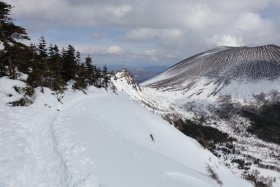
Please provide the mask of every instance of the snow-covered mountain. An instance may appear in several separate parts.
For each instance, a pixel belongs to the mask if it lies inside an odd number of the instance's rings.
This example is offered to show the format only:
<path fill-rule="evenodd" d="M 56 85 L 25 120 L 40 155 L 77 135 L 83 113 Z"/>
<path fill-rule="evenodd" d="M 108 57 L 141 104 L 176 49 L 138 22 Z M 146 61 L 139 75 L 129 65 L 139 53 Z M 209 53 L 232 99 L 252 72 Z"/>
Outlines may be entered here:
<path fill-rule="evenodd" d="M 24 87 L 25 83 L 19 80 L 11 80 L 3 76 L 0 81 L 0 187 L 70 187 L 80 187 L 84 186 L 93 187 L 179 187 L 183 186 L 198 187 L 216 187 L 221 186 L 230 187 L 243 186 L 241 187 L 253 186 L 249 182 L 232 173 L 219 159 L 193 139 L 184 135 L 159 116 L 151 112 L 132 100 L 121 91 L 115 93 L 91 87 L 86 90 L 86 94 L 81 91 L 73 91 L 70 86 L 60 97 L 59 102 L 53 92 L 45 87 L 43 94 L 41 88 L 36 89 L 32 105 L 20 107 L 12 107 L 6 104 L 23 96 L 15 90 L 15 86 Z M 135 86 L 131 89 L 141 93 L 140 87 Z M 115 78 L 116 85 L 125 78 Z M 132 79 L 126 83 L 130 85 L 135 84 Z"/>
<path fill-rule="evenodd" d="M 274 186 L 280 186 L 280 148 L 279 144 L 280 130 L 279 126 L 280 80 L 280 47 L 273 45 L 253 47 L 221 47 L 210 50 L 191 57 L 173 66 L 163 73 L 143 83 L 136 90 L 127 80 L 132 78 L 127 78 L 123 72 L 115 74 L 118 78 L 115 84 L 119 90 L 124 90 L 130 97 L 174 124 L 179 129 L 186 134 L 201 140 L 201 136 L 197 135 L 206 132 L 212 131 L 216 133 L 207 136 L 214 136 L 218 137 L 227 135 L 232 138 L 232 141 L 215 143 L 210 148 L 220 159 L 236 172 L 242 175 L 254 175 L 266 184 L 273 183 Z M 197 134 L 192 129 L 197 127 L 201 128 Z M 215 138 L 208 137 L 210 142 L 215 141 Z M 218 132 L 210 128 L 218 130 Z"/>
<path fill-rule="evenodd" d="M 210 50 L 188 58 L 173 66 L 163 73 L 145 82 L 144 85 L 162 90 L 172 90 L 181 91 L 190 98 L 195 99 L 202 99 L 209 100 L 217 98 L 221 95 L 231 95 L 235 99 L 242 101 L 252 98 L 252 96 L 263 92 L 267 93 L 273 90 L 280 90 L 279 82 L 280 74 L 280 47 L 273 45 L 265 45 L 267 46 L 251 47 L 221 47 Z"/>

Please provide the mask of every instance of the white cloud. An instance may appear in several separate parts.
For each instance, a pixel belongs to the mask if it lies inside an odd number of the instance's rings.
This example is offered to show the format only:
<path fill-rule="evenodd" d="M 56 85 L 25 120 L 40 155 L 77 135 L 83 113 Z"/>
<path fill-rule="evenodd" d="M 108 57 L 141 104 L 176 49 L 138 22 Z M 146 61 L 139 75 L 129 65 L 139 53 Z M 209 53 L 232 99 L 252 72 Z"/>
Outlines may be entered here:
<path fill-rule="evenodd" d="M 142 29 L 133 30 L 129 31 L 124 37 L 124 39 L 133 40 L 139 40 L 150 39 L 154 37 L 158 34 L 158 32 L 152 29 L 146 28 L 140 28 Z"/>
<path fill-rule="evenodd" d="M 122 54 L 124 51 L 121 47 L 117 45 L 115 45 L 108 47 L 106 50 L 107 54 L 118 55 Z"/>
<path fill-rule="evenodd" d="M 117 45 L 114 45 L 106 47 L 94 46 L 80 45 L 76 45 L 77 50 L 84 54 L 102 55 L 122 55 L 124 53 L 124 49 L 121 47 Z"/>
<path fill-rule="evenodd" d="M 93 34 L 93 39 L 98 40 L 106 38 L 106 33 L 102 32 L 98 32 Z"/>
<path fill-rule="evenodd" d="M 157 29 L 145 28 L 141 28 L 139 29 L 131 30 L 123 36 L 123 39 L 128 40 L 137 41 L 141 40 L 145 40 L 154 38 L 165 39 L 169 39 L 181 37 L 183 34 L 183 32 L 181 30 L 177 29 Z"/>
<path fill-rule="evenodd" d="M 133 8 L 129 5 L 121 5 L 123 6 L 111 7 L 107 8 L 107 10 L 108 12 L 113 14 L 113 16 L 121 18 L 122 17 L 129 13 L 132 9 Z"/>
<path fill-rule="evenodd" d="M 262 19 L 260 15 L 255 13 L 247 13 L 242 15 L 241 15 L 235 24 L 235 26 L 236 28 L 246 32 L 254 32 L 262 30 L 263 31 L 269 31 L 273 29 L 273 25 L 271 21 L 263 19 Z"/>
<path fill-rule="evenodd" d="M 219 17 L 216 17 L 215 13 L 206 5 L 204 4 L 199 4 L 192 6 L 187 10 L 188 14 L 186 16 L 185 24 L 186 26 L 194 29 L 201 29 L 206 27 L 207 25 L 212 23 L 218 21 Z"/>
<path fill-rule="evenodd" d="M 217 46 L 231 46 L 235 47 L 239 46 L 243 46 L 244 44 L 241 38 L 238 38 L 234 36 L 230 35 L 224 35 L 220 36 L 216 35 L 214 36 L 209 40 L 207 41 L 211 44 L 213 44 Z"/>
<path fill-rule="evenodd" d="M 158 61 L 158 57 L 161 55 L 159 55 L 157 50 L 155 49 L 149 49 L 145 51 L 144 54 L 145 55 L 149 57 L 152 61 Z"/>
<path fill-rule="evenodd" d="M 17 20 L 24 21 L 25 26 L 31 33 L 42 34 L 46 31 L 59 27 L 63 27 L 73 30 L 80 28 L 93 29 L 92 33 L 98 30 L 97 34 L 91 34 L 91 38 L 95 39 L 96 45 L 107 46 L 105 47 L 87 47 L 83 50 L 98 54 L 113 54 L 125 57 L 128 53 L 137 58 L 147 57 L 154 60 L 159 59 L 166 62 L 172 63 L 168 57 L 175 57 L 173 63 L 194 54 L 218 45 L 228 45 L 232 46 L 249 45 L 258 45 L 271 43 L 280 44 L 280 32 L 277 24 L 272 21 L 277 19 L 273 19 L 268 16 L 264 17 L 262 13 L 269 10 L 270 6 L 279 6 L 279 0 L 217 0 L 213 1 L 205 0 L 93 0 L 50 0 L 46 1 L 30 0 L 5 0 L 15 6 L 13 13 Z M 117 34 L 113 33 L 117 30 Z"/>
<path fill-rule="evenodd" d="M 145 51 L 145 54 L 149 56 L 155 56 L 157 53 L 158 52 L 154 49 L 149 49 Z"/>
<path fill-rule="evenodd" d="M 212 2 L 214 7 L 215 6 L 221 10 L 225 10 L 227 13 L 229 10 L 230 14 L 232 12 L 245 12 L 250 11 L 255 12 L 263 9 L 267 7 L 273 0 L 216 0 Z"/>
<path fill-rule="evenodd" d="M 280 6 L 280 0 L 272 0 L 276 5 Z"/>
<path fill-rule="evenodd" d="M 250 13 L 241 14 L 236 21 L 234 25 L 234 28 L 236 32 L 237 33 L 244 39 L 244 43 L 247 45 L 261 45 L 271 43 L 276 43 L 277 45 L 277 42 L 280 38 L 279 31 L 276 27 L 273 21 L 263 18 L 262 18 L 260 14 L 250 12 Z"/>

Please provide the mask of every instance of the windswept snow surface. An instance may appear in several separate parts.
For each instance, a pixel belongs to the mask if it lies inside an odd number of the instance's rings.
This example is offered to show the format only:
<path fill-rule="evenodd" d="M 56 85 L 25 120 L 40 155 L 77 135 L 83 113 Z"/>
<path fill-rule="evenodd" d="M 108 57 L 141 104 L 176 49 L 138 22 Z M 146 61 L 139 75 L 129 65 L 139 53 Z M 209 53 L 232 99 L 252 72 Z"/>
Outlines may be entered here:
<path fill-rule="evenodd" d="M 58 102 L 48 89 L 44 89 L 44 95 L 37 89 L 35 103 L 27 107 L 13 107 L 7 106 L 1 102 L 0 113 L 0 187 L 7 187 L 62 187 L 66 186 L 113 187 L 197 187 L 212 187 L 221 186 L 208 176 L 206 165 L 210 165 L 217 174 L 225 187 L 252 186 L 250 183 L 236 176 L 227 168 L 220 163 L 218 159 L 208 151 L 204 149 L 194 140 L 185 136 L 158 116 L 150 112 L 120 92 L 116 95 L 99 89 L 89 88 L 86 95 L 81 92 L 66 91 L 62 100 L 63 104 Z M 151 134 L 155 140 L 152 141 Z"/>

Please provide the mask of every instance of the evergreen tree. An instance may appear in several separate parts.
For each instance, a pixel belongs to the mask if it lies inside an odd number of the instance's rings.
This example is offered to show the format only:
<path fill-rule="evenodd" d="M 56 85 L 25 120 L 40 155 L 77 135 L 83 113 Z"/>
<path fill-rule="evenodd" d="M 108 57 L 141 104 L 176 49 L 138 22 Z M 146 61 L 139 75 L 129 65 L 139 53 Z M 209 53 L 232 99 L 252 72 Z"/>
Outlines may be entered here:
<path fill-rule="evenodd" d="M 97 82 L 96 83 L 96 87 L 101 88 L 102 86 L 102 75 L 100 67 L 98 67 L 96 71 Z"/>
<path fill-rule="evenodd" d="M 106 90 L 108 87 L 108 85 L 110 80 L 110 76 L 108 74 L 108 70 L 106 65 L 103 66 L 102 74 L 102 78 L 103 80 L 102 85 Z"/>
<path fill-rule="evenodd" d="M 96 72 L 96 67 L 92 64 L 92 60 L 90 56 L 87 56 L 85 59 L 85 73 L 88 85 L 95 85 L 97 81 L 96 73 L 95 70 Z"/>
<path fill-rule="evenodd" d="M 63 54 L 63 65 L 62 76 L 63 78 L 66 82 L 72 79 L 75 80 L 78 66 L 77 66 L 75 50 L 73 46 L 69 45 L 67 51 L 66 50 Z"/>
<path fill-rule="evenodd" d="M 13 44 L 18 43 L 17 41 L 18 40 L 26 39 L 29 40 L 29 37 L 28 37 L 25 29 L 21 27 L 14 24 L 13 21 L 13 20 L 10 15 L 10 12 L 12 8 L 12 6 L 7 4 L 7 3 L 0 1 L 0 42 L 1 40 L 4 44 L 8 44 L 8 42 L 11 42 Z M 20 43 L 19 44 L 24 45 Z"/>
<path fill-rule="evenodd" d="M 18 41 L 19 40 L 29 40 L 29 37 L 28 37 L 25 29 L 21 27 L 14 24 L 12 19 L 10 15 L 10 12 L 12 8 L 12 6 L 7 4 L 7 3 L 0 1 L 0 42 L 2 42 L 4 46 L 4 50 L 5 52 L 1 54 L 0 59 L 1 66 L 0 66 L 2 74 L 6 74 L 5 66 L 8 66 L 8 74 L 11 78 L 15 79 L 16 77 L 15 65 L 17 58 L 16 54 L 20 53 L 20 50 L 26 48 L 26 46 Z"/>
<path fill-rule="evenodd" d="M 81 58 L 80 52 L 78 51 L 77 50 L 76 56 L 76 60 L 77 64 L 80 64 L 81 62 L 80 58 Z"/>
<path fill-rule="evenodd" d="M 47 46 L 46 41 L 44 37 L 45 36 L 41 36 L 39 40 L 38 48 L 39 52 L 39 54 L 41 57 L 42 58 L 47 58 L 47 51 L 46 44 Z"/>
<path fill-rule="evenodd" d="M 51 46 L 53 45 L 50 45 L 49 50 L 49 58 L 51 71 L 53 75 L 53 82 L 52 89 L 58 92 L 58 93 L 62 93 L 64 89 L 65 85 L 65 81 L 62 78 L 61 71 L 62 73 L 62 58 L 59 52 L 57 45 Z"/>
<path fill-rule="evenodd" d="M 30 48 L 32 55 L 32 59 L 30 63 L 30 70 L 29 75 L 27 79 L 27 83 L 34 88 L 38 87 L 42 87 L 43 85 L 43 71 L 44 67 L 41 59 L 37 52 L 38 50 L 35 45 L 33 45 L 31 44 Z"/>
<path fill-rule="evenodd" d="M 41 36 L 39 40 L 38 49 L 39 56 L 40 60 L 40 62 L 42 65 L 42 78 L 43 82 L 42 86 L 51 88 L 52 90 L 53 86 L 53 81 L 54 73 L 51 69 L 50 67 L 51 65 L 48 56 L 48 50 L 46 46 L 47 46 L 46 41 L 44 37 L 45 36 Z"/>
<path fill-rule="evenodd" d="M 40 87 L 47 87 L 53 90 L 57 94 L 62 93 L 68 80 L 74 80 L 73 90 L 74 89 L 84 90 L 89 85 L 108 88 L 110 77 L 106 66 L 103 67 L 102 71 L 93 64 L 90 56 L 86 57 L 84 63 L 81 63 L 81 56 L 80 52 L 76 52 L 74 47 L 70 45 L 60 53 L 59 49 L 57 45 L 50 45 L 47 49 L 47 43 L 44 36 L 40 37 L 38 45 L 34 45 L 26 46 L 18 41 L 23 39 L 27 40 L 29 39 L 24 28 L 21 27 L 14 24 L 10 14 L 12 6 L 0 1 L 0 44 L 3 44 L 4 49 L 0 51 L 0 76 L 7 75 L 14 79 L 17 77 L 16 69 L 28 75 L 27 80 L 27 84 L 26 95 L 31 96 L 33 92 L 33 88 Z"/>
<path fill-rule="evenodd" d="M 87 85 L 85 77 L 84 68 L 85 70 L 84 64 L 82 64 L 78 66 L 77 75 L 77 77 L 76 77 L 74 85 L 71 87 L 75 90 L 76 89 L 81 90 L 85 93 L 87 93 L 83 90 L 87 87 Z"/>
<path fill-rule="evenodd" d="M 32 53 L 36 52 L 36 47 L 31 44 L 32 45 L 25 47 L 27 48 L 21 49 L 16 50 L 13 54 L 14 63 L 19 71 L 25 74 L 29 74 L 30 72 L 30 66 L 33 60 L 34 56 L 34 54 Z"/>
<path fill-rule="evenodd" d="M 52 58 L 54 55 L 54 48 L 52 44 L 50 44 L 48 50 L 48 52 L 47 53 L 49 58 Z"/>

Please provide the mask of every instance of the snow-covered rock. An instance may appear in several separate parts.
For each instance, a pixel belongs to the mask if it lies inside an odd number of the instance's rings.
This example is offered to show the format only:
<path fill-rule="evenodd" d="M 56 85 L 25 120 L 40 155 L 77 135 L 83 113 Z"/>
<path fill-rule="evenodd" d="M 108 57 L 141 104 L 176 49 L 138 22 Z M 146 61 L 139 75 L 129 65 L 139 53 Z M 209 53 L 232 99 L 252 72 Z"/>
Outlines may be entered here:
<path fill-rule="evenodd" d="M 17 100 L 21 98 L 22 98 L 22 94 L 16 92 L 15 87 L 21 88 L 26 87 L 26 83 L 22 81 L 18 80 L 14 80 L 10 79 L 9 78 L 5 76 L 0 78 L 0 105 L 4 105 L 8 103 L 9 102 Z"/>

